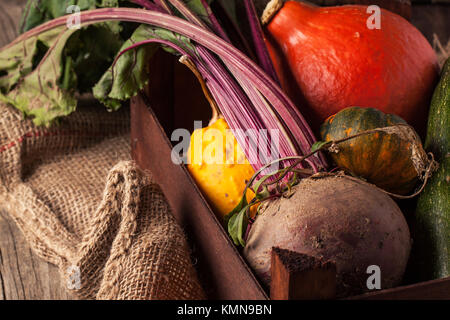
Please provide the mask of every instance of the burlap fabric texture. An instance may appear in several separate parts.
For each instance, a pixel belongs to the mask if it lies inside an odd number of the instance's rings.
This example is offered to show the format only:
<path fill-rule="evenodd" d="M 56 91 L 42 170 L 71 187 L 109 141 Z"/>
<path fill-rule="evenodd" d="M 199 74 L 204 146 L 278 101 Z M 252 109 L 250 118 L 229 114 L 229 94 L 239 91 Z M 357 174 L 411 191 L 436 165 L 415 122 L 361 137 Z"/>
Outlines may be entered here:
<path fill-rule="evenodd" d="M 35 127 L 30 120 L 24 120 L 18 110 L 0 104 L 0 206 L 10 214 L 21 230 L 34 251 L 45 260 L 58 266 L 63 281 L 76 296 L 87 299 L 203 299 L 204 295 L 191 262 L 189 251 L 183 232 L 174 220 L 169 207 L 158 185 L 154 183 L 148 173 L 144 174 L 130 161 L 129 122 L 129 111 L 125 109 L 109 114 L 104 107 L 91 104 L 87 106 L 80 106 L 78 111 L 48 128 Z"/>

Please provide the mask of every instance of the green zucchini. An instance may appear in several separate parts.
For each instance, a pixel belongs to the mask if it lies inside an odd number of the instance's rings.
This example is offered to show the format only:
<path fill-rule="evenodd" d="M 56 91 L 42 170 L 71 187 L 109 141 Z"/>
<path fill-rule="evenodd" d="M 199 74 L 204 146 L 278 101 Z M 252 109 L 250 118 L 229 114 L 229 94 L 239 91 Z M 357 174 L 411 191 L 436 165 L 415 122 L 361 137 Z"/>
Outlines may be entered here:
<path fill-rule="evenodd" d="M 419 198 L 414 219 L 413 246 L 412 258 L 415 262 L 414 270 L 419 281 L 442 278 L 450 276 L 450 58 L 443 68 L 441 79 L 434 93 L 429 114 L 427 134 L 425 145 L 425 149 L 434 154 L 435 160 L 439 162 L 439 169 L 433 175 L 425 189 Z"/>

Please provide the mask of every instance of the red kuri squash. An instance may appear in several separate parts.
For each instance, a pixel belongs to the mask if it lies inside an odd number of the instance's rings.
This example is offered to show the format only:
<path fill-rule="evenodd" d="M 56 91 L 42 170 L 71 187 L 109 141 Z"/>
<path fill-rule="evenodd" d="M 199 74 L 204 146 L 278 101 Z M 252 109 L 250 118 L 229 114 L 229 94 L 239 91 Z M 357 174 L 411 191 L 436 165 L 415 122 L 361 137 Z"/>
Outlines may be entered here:
<path fill-rule="evenodd" d="M 369 29 L 372 13 L 368 13 L 367 6 L 353 5 L 334 7 L 318 7 L 296 1 L 286 1 L 279 10 L 271 14 L 265 29 L 270 53 L 283 87 L 302 109 L 302 113 L 310 120 L 317 134 L 320 125 L 326 118 L 349 106 L 374 107 L 384 112 L 398 115 L 422 133 L 425 126 L 430 98 L 438 76 L 438 65 L 435 53 L 426 39 L 413 25 L 398 15 L 381 8 L 380 29 Z"/>

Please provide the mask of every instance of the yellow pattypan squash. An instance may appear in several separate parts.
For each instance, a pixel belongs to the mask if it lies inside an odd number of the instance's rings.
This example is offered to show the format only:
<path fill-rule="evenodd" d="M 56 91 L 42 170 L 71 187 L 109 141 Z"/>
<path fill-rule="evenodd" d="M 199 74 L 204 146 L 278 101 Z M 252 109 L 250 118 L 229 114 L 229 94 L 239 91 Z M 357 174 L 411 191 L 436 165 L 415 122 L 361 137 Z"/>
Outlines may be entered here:
<path fill-rule="evenodd" d="M 218 216 L 223 219 L 229 213 L 238 205 L 241 199 L 246 185 L 255 173 L 254 169 L 249 163 L 226 122 L 223 118 L 220 118 L 207 127 L 195 130 L 191 137 L 191 143 L 188 152 L 188 169 L 198 186 L 213 208 Z M 250 190 L 246 194 L 248 202 L 254 197 L 254 193 Z"/>

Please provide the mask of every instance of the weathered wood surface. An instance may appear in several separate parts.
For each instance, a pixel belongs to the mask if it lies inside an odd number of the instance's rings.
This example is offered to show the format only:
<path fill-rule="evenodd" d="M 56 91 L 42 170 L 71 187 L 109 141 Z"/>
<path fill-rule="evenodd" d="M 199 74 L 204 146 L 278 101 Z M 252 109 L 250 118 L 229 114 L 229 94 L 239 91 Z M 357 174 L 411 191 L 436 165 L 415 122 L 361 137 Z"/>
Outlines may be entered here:
<path fill-rule="evenodd" d="M 6 212 L 0 212 L 0 300 L 7 299 L 72 299 L 66 292 L 61 282 L 57 269 L 53 266 L 44 262 L 32 252 L 20 232 Z M 412 21 L 427 37 L 432 43 L 433 33 L 437 34 L 442 45 L 446 45 L 450 38 L 450 5 L 443 5 L 425 6 L 421 5 L 413 7 Z M 0 48 L 16 37 L 18 21 L 27 0 L 0 0 Z"/>
<path fill-rule="evenodd" d="M 450 3 L 446 5 L 441 4 L 429 5 L 419 5 L 413 6 L 411 22 L 421 31 L 430 42 L 432 44 L 434 44 L 434 39 L 437 37 L 444 48 L 450 43 Z"/>
<path fill-rule="evenodd" d="M 33 253 L 15 224 L 5 212 L 0 211 L 0 300 L 54 300 L 71 299 L 71 297 L 66 291 L 61 283 L 59 274 L 57 268 L 45 262 Z"/>
<path fill-rule="evenodd" d="M 450 277 L 446 278 L 429 281 L 416 284 L 398 287 L 381 291 L 377 291 L 350 298 L 347 300 L 450 300 Z"/>
<path fill-rule="evenodd" d="M 20 231 L 6 212 L 0 210 L 0 300 L 60 300 L 72 298 L 65 290 L 60 280 L 59 272 L 56 267 L 45 262 L 32 252 Z M 16 37 L 18 21 L 27 0 L 0 0 L 0 47 L 8 43 Z"/>

